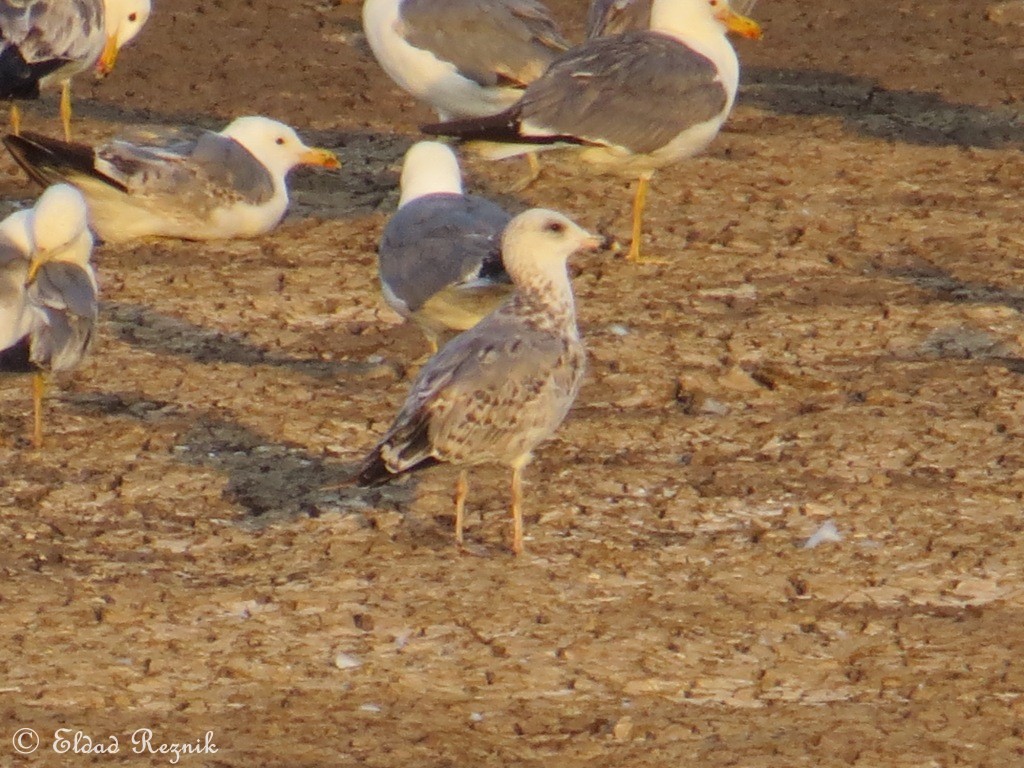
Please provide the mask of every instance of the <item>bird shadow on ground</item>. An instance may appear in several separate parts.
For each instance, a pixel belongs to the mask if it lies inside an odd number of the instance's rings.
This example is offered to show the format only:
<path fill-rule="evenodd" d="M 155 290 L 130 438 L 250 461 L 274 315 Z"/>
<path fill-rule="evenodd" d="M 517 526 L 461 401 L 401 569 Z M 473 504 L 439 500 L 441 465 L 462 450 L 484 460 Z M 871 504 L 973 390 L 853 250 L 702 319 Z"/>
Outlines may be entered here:
<path fill-rule="evenodd" d="M 934 359 L 976 361 L 984 365 L 998 365 L 1015 374 L 1024 374 L 1024 358 L 1014 354 L 1009 345 L 1001 339 L 984 330 L 964 325 L 953 325 L 935 329 L 920 346 L 919 351 L 923 359 Z"/>
<path fill-rule="evenodd" d="M 414 503 L 418 482 L 414 481 L 374 488 L 357 487 L 353 480 L 359 464 L 339 461 L 312 454 L 301 447 L 268 440 L 265 436 L 235 422 L 212 415 L 205 415 L 195 420 L 180 440 L 177 458 L 190 465 L 212 469 L 228 477 L 222 497 L 247 511 L 240 525 L 258 529 L 305 517 L 316 518 L 332 513 L 359 517 L 364 526 L 372 529 L 390 527 L 401 519 L 399 536 L 437 547 L 450 546 L 450 536 L 434 521 L 405 516 L 405 511 Z"/>
<path fill-rule="evenodd" d="M 189 412 L 173 401 L 155 400 L 127 392 L 66 392 L 61 395 L 62 400 L 83 413 L 105 418 L 125 418 L 151 425 L 153 431 L 164 429 L 174 431 L 173 461 L 212 470 L 228 479 L 221 495 L 224 500 L 243 509 L 245 514 L 238 522 L 247 526 L 262 527 L 305 517 L 319 517 L 327 513 L 362 514 L 373 527 L 373 511 L 396 511 L 407 506 L 413 498 L 414 484 L 401 484 L 382 489 L 359 488 L 352 483 L 358 464 L 312 453 L 301 445 L 277 441 L 216 412 Z"/>
<path fill-rule="evenodd" d="M 881 272 L 891 279 L 909 283 L 931 294 L 930 300 L 955 304 L 999 305 L 1007 307 L 1018 313 L 1024 313 L 1024 292 L 981 282 L 959 280 L 948 271 L 930 264 L 919 264 L 886 269 Z M 1009 343 L 988 331 L 961 324 L 954 324 L 933 330 L 921 344 L 918 351 L 925 359 L 970 360 L 1002 366 L 1012 373 L 1024 374 L 1024 360 Z"/>
<path fill-rule="evenodd" d="M 881 273 L 892 279 L 909 283 L 930 293 L 935 301 L 964 304 L 1001 305 L 1020 313 L 1024 313 L 1024 291 L 1008 289 L 1002 286 L 975 281 L 965 281 L 957 278 L 950 271 L 925 262 L 883 269 Z"/>
<path fill-rule="evenodd" d="M 225 500 L 246 509 L 245 524 L 260 527 L 300 517 L 318 517 L 328 512 L 357 513 L 370 509 L 371 505 L 364 499 L 365 491 L 351 484 L 356 465 L 313 454 L 299 446 L 277 442 L 236 422 L 211 414 L 206 414 L 194 419 L 176 447 L 176 458 L 186 464 L 212 469 L 226 476 L 227 483 L 222 495 Z"/>
<path fill-rule="evenodd" d="M 141 305 L 118 302 L 103 302 L 103 312 L 114 337 L 128 344 L 151 352 L 188 358 L 200 364 L 226 363 L 280 367 L 320 380 L 333 379 L 343 376 L 365 376 L 379 372 L 382 366 L 388 367 L 387 361 L 366 362 L 336 361 L 298 358 L 246 341 L 237 334 L 206 328 L 182 319 L 163 314 Z M 393 375 L 400 376 L 403 372 L 395 370 Z"/>
<path fill-rule="evenodd" d="M 751 66 L 744 69 L 741 103 L 751 105 L 777 114 L 834 116 L 842 119 L 849 129 L 861 134 L 889 141 L 931 146 L 965 146 L 996 148 L 1019 145 L 1024 139 L 1024 116 L 1014 110 L 953 103 L 934 93 L 885 89 L 869 78 L 815 70 L 792 70 Z"/>

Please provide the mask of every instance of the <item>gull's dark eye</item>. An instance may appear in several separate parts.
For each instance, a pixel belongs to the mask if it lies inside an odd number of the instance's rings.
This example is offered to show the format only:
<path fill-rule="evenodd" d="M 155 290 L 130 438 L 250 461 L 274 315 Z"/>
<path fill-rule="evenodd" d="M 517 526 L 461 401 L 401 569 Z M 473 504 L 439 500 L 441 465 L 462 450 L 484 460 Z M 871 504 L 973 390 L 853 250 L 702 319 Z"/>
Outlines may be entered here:
<path fill-rule="evenodd" d="M 548 231 L 552 233 L 559 234 L 565 231 L 565 227 L 562 222 L 554 221 L 550 221 L 545 228 Z"/>
<path fill-rule="evenodd" d="M 284 145 L 286 140 L 282 137 L 278 137 L 276 140 L 276 144 L 279 145 Z"/>
<path fill-rule="evenodd" d="M 130 22 L 134 22 L 137 20 L 138 16 L 137 12 L 132 12 L 134 13 L 129 14 L 128 19 Z"/>

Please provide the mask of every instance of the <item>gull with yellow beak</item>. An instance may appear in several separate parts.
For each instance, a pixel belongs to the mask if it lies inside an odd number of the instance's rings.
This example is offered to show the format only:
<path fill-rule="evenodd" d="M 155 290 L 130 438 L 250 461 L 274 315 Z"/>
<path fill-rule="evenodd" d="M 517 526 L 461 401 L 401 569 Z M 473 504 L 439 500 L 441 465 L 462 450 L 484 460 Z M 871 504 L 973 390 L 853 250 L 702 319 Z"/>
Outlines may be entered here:
<path fill-rule="evenodd" d="M 713 141 L 732 108 L 738 87 L 739 61 L 726 33 L 731 31 L 745 37 L 758 38 L 762 33 L 756 22 L 735 12 L 726 0 L 652 0 L 649 30 L 631 31 L 590 40 L 555 60 L 543 75 L 528 86 L 520 100 L 510 108 L 492 117 L 456 120 L 422 127 L 426 134 L 454 136 L 469 142 L 480 142 L 480 150 L 494 159 L 563 146 L 577 148 L 581 160 L 601 170 L 638 178 L 633 209 L 630 261 L 639 262 L 643 211 L 649 180 L 657 169 L 699 153 Z"/>
<path fill-rule="evenodd" d="M 288 207 L 287 175 L 297 164 L 336 169 L 341 165 L 333 152 L 306 146 L 292 128 L 266 117 L 239 117 L 218 133 L 205 131 L 196 139 L 165 146 L 140 145 L 117 139 L 97 148 L 64 142 L 33 134 L 9 135 L 3 141 L 20 166 L 41 186 L 63 181 L 78 187 L 88 203 L 90 226 L 103 241 L 111 243 L 149 237 L 167 237 L 195 240 L 255 237 L 276 227 Z"/>
<path fill-rule="evenodd" d="M 98 286 L 90 260 L 94 240 L 87 226 L 86 207 L 81 194 L 71 186 L 62 184 L 48 188 L 31 209 L 16 212 L 0 223 L 0 373 L 33 372 L 34 419 L 33 444 L 38 449 L 42 444 L 42 402 L 45 372 L 68 372 L 78 365 L 91 344 L 98 313 Z"/>
<path fill-rule="evenodd" d="M 99 74 L 106 75 L 113 69 L 118 50 L 136 36 L 150 15 L 150 0 L 0 0 L 0 99 L 37 99 L 41 89 L 59 82 L 62 90 L 60 109 L 65 139 L 70 140 L 71 103 L 70 82 L 72 77 L 95 66 Z M 20 113 L 15 105 L 11 106 L 12 131 L 20 132 Z"/>

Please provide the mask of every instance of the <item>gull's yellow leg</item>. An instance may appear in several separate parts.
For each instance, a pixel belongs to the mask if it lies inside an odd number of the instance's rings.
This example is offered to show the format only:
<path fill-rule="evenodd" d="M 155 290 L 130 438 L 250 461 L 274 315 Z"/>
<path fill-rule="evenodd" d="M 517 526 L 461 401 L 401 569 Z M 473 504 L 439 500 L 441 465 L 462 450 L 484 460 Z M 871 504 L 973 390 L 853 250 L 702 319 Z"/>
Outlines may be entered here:
<path fill-rule="evenodd" d="M 643 211 L 646 201 L 646 197 L 649 180 L 648 176 L 641 176 L 638 180 L 635 191 L 632 212 L 632 237 L 630 249 L 626 259 L 633 262 L 639 262 L 641 258 L 640 252 L 642 233 L 642 225 Z"/>
<path fill-rule="evenodd" d="M 62 87 L 60 105 L 60 114 L 64 131 L 65 141 L 71 141 L 71 118 L 72 114 L 71 97 L 71 88 L 70 79 L 63 80 Z"/>
<path fill-rule="evenodd" d="M 630 249 L 626 257 L 628 261 L 638 264 L 669 264 L 667 260 L 649 259 L 641 257 L 641 245 L 643 226 L 643 215 L 651 173 L 647 173 L 639 177 L 634 197 L 632 225 L 632 239 Z"/>
<path fill-rule="evenodd" d="M 627 255 L 627 260 L 633 262 L 641 262 L 642 219 L 650 176 L 642 175 L 638 180 L 635 191 L 632 212 L 632 237 L 630 249 Z"/>
<path fill-rule="evenodd" d="M 467 470 L 463 469 L 460 473 L 457 481 L 455 495 L 455 536 L 457 544 L 461 547 L 463 540 L 464 505 L 468 490 L 468 483 Z"/>
<path fill-rule="evenodd" d="M 43 440 L 42 409 L 45 390 L 45 384 L 44 375 L 40 372 L 33 373 L 33 447 L 37 449 L 42 448 Z"/>
<path fill-rule="evenodd" d="M 21 131 L 21 113 L 20 109 L 16 103 L 12 102 L 11 104 L 9 117 L 12 135 L 20 135 Z"/>
<path fill-rule="evenodd" d="M 513 466 L 511 486 L 511 508 L 513 519 L 513 551 L 516 556 L 523 554 L 522 490 L 522 467 L 519 463 Z"/>

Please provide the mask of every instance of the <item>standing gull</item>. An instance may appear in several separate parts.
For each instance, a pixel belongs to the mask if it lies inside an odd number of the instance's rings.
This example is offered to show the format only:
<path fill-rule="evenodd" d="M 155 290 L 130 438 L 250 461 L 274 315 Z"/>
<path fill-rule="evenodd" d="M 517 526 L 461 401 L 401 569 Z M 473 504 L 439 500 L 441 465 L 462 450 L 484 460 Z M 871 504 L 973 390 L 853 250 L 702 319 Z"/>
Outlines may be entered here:
<path fill-rule="evenodd" d="M 388 305 L 402 316 L 415 321 L 426 336 L 431 353 L 436 353 L 440 339 L 448 331 L 466 331 L 494 309 L 511 292 L 511 282 L 502 264 L 500 239 L 511 216 L 497 205 L 481 197 L 464 194 L 458 162 L 451 148 L 437 142 L 419 142 L 411 147 L 405 157 L 401 178 L 399 207 L 384 229 L 378 252 L 378 262 L 383 295 Z"/>
<path fill-rule="evenodd" d="M 739 63 L 725 32 L 730 30 L 747 37 L 760 37 L 759 25 L 733 11 L 727 0 L 653 0 L 650 29 L 591 40 L 559 57 L 541 77 L 528 86 L 519 102 L 503 112 L 490 117 L 457 120 L 423 127 L 427 134 L 455 136 L 468 141 L 498 142 L 492 156 L 505 157 L 539 149 L 576 146 L 580 159 L 604 170 L 638 177 L 633 209 L 632 241 L 628 259 L 639 262 L 642 216 L 648 182 L 657 169 L 702 151 L 717 134 L 733 106 L 738 85 Z"/>
<path fill-rule="evenodd" d="M 0 223 L 0 372 L 33 372 L 34 429 L 33 444 L 38 449 L 42 444 L 42 400 L 44 389 L 44 372 L 64 372 L 76 367 L 91 344 L 98 311 L 98 290 L 95 274 L 89 262 L 94 240 L 87 226 L 86 208 L 80 192 L 68 185 L 54 185 L 42 194 L 32 209 L 16 212 Z"/>
<path fill-rule="evenodd" d="M 535 448 L 554 433 L 567 414 L 577 394 L 583 374 L 585 355 L 576 325 L 574 299 L 565 260 L 576 251 L 596 248 L 600 241 L 561 214 L 542 209 L 531 209 L 515 217 L 507 226 L 502 241 L 505 265 L 517 289 L 511 298 L 482 321 L 447 344 L 422 368 L 397 418 L 378 446 L 364 459 L 356 480 L 362 486 L 380 485 L 399 475 L 445 462 L 466 466 L 495 462 L 512 468 L 511 509 L 514 523 L 513 550 L 517 555 L 523 552 L 521 478 Z M 456 489 L 456 540 L 461 545 L 467 477 L 463 468 Z"/>
<path fill-rule="evenodd" d="M 70 81 L 73 76 L 95 66 L 99 74 L 105 75 L 112 71 L 119 49 L 136 36 L 150 15 L 150 0 L 0 0 L 0 99 L 30 99 L 39 97 L 40 88 L 59 82 L 62 90 L 60 109 L 65 138 L 70 141 L 71 102 L 70 97 Z M 15 134 L 20 131 L 20 112 L 12 104 L 11 121 Z"/>
<path fill-rule="evenodd" d="M 42 186 L 61 180 L 76 186 L 87 199 L 91 227 L 106 243 L 153 236 L 195 240 L 250 237 L 268 232 L 281 220 L 288 206 L 287 175 L 295 165 L 313 165 L 333 169 L 340 165 L 332 151 L 307 147 L 290 127 L 264 117 L 239 117 L 219 133 L 203 132 L 197 139 L 170 146 L 141 146 L 117 139 L 96 149 L 85 145 L 67 143 L 34 134 L 8 135 L 3 141 L 20 166 Z"/>

